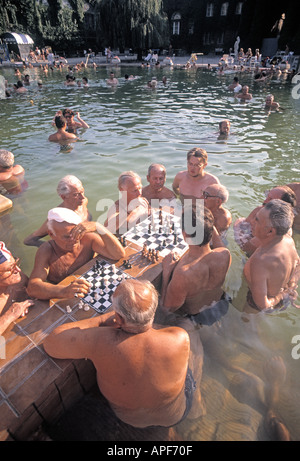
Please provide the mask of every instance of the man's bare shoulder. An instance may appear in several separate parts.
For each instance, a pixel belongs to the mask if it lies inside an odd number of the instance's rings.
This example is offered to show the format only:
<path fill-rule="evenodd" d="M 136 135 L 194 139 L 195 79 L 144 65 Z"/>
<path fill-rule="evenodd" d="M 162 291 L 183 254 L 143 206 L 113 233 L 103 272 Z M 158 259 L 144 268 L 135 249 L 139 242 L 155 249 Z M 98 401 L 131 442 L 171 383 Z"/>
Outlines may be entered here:
<path fill-rule="evenodd" d="M 175 175 L 175 179 L 178 180 L 180 180 L 184 178 L 185 176 L 186 178 L 187 172 L 186 170 L 183 170 L 179 172 Z"/>

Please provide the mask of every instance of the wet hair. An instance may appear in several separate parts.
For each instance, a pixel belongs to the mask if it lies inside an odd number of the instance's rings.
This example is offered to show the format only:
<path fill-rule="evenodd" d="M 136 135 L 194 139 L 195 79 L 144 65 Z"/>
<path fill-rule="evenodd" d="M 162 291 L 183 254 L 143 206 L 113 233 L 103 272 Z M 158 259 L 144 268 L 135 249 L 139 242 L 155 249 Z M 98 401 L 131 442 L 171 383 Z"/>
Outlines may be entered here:
<path fill-rule="evenodd" d="M 121 190 L 127 182 L 129 180 L 131 180 L 135 178 L 141 180 L 140 176 L 136 173 L 132 171 L 126 171 L 121 174 L 118 179 L 118 184 L 119 190 Z"/>
<path fill-rule="evenodd" d="M 71 109 L 65 108 L 63 111 L 63 116 L 66 117 L 64 116 L 69 115 L 74 116 L 75 115 L 73 111 Z"/>
<path fill-rule="evenodd" d="M 194 148 L 192 148 L 189 152 L 188 150 L 187 156 L 187 160 L 189 160 L 189 158 L 193 156 L 198 158 L 202 158 L 203 160 L 207 161 L 207 154 L 206 150 L 196 147 Z"/>
<path fill-rule="evenodd" d="M 265 209 L 269 211 L 269 219 L 273 228 L 275 228 L 277 235 L 285 235 L 293 225 L 294 215 L 291 206 L 287 203 L 279 199 L 274 199 L 269 202 L 265 205 Z"/>
<path fill-rule="evenodd" d="M 212 212 L 206 207 L 204 207 L 203 211 L 200 209 L 196 212 L 194 207 L 190 206 L 186 206 L 183 208 L 182 219 L 182 228 L 186 233 L 188 237 L 192 239 L 196 237 L 196 233 L 198 228 L 203 226 L 203 238 L 202 242 L 197 244 L 200 247 L 205 245 L 209 243 L 212 237 L 213 230 L 214 224 L 214 218 Z M 191 222 L 188 223 L 193 229 L 197 229 L 191 234 L 188 234 L 185 228 L 187 218 L 191 218 Z"/>
<path fill-rule="evenodd" d="M 63 128 L 66 124 L 66 120 L 63 116 L 59 115 L 57 115 L 54 120 L 55 122 L 55 124 L 58 129 Z"/>
<path fill-rule="evenodd" d="M 71 191 L 71 187 L 82 187 L 82 182 L 75 176 L 71 175 L 67 175 L 60 180 L 57 187 L 57 191 L 58 195 L 62 197 L 63 196 L 69 195 Z"/>
<path fill-rule="evenodd" d="M 144 280 L 142 281 L 134 279 L 127 279 L 118 286 L 113 296 L 114 310 L 120 315 L 125 318 L 128 323 L 135 324 L 142 327 L 153 323 L 154 318 L 158 303 L 158 294 L 151 282 Z M 146 291 L 148 291 L 150 295 L 147 295 Z"/>
<path fill-rule="evenodd" d="M 291 205 L 293 208 L 296 207 L 297 203 L 296 195 L 292 189 L 291 189 L 287 186 L 283 186 L 283 187 L 285 191 L 282 196 L 281 199 L 283 201 Z"/>

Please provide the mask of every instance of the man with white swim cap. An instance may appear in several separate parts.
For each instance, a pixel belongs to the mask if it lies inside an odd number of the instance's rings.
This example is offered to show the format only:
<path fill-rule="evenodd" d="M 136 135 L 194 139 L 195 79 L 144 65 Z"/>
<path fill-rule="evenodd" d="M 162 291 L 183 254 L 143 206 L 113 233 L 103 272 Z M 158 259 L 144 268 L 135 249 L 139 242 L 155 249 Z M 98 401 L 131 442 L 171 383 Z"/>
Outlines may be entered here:
<path fill-rule="evenodd" d="M 26 286 L 29 278 L 22 272 L 18 264 L 19 260 L 14 258 L 11 253 L 6 247 L 4 242 L 0 240 L 0 335 L 8 328 L 11 323 L 15 321 L 20 317 L 24 317 L 27 313 L 30 306 L 33 305 L 33 301 L 26 299 L 28 296 L 26 292 Z"/>
<path fill-rule="evenodd" d="M 96 224 L 98 233 L 83 231 L 76 235 L 76 239 L 72 234 L 72 230 L 81 222 L 81 218 L 72 210 L 62 207 L 58 207 L 48 211 L 48 230 L 51 240 L 42 244 L 37 251 L 33 270 L 30 277 L 27 292 L 33 297 L 40 299 L 62 298 L 83 297 L 89 292 L 90 284 L 83 279 L 78 279 L 66 286 L 58 285 L 61 281 L 92 259 L 95 253 L 112 260 L 118 260 L 124 256 L 124 249 L 116 237 L 107 229 L 99 223 Z"/>

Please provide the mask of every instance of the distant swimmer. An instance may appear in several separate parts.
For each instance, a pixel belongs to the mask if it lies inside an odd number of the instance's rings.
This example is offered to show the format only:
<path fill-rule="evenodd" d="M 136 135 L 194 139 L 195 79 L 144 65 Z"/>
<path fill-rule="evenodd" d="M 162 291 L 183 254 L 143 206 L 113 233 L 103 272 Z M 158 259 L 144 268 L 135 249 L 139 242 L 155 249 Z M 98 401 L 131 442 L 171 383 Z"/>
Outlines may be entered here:
<path fill-rule="evenodd" d="M 117 78 L 115 76 L 114 72 L 110 72 L 110 76 L 109 77 L 106 81 L 107 85 L 112 86 L 117 86 L 119 82 Z"/>
<path fill-rule="evenodd" d="M 242 100 L 251 100 L 252 98 L 252 94 L 249 93 L 249 87 L 245 85 L 245 86 L 242 87 L 242 91 L 240 93 L 236 94 L 236 97 Z"/>
<path fill-rule="evenodd" d="M 280 106 L 279 103 L 275 102 L 274 97 L 272 94 L 268 94 L 265 101 L 265 109 L 270 110 L 279 110 Z"/>
<path fill-rule="evenodd" d="M 71 133 L 76 133 L 76 130 L 82 128 L 86 129 L 90 127 L 89 126 L 81 117 L 79 112 L 77 110 L 76 114 L 77 120 L 74 119 L 75 114 L 74 111 L 68 108 L 65 108 L 62 113 L 66 120 L 67 124 L 67 131 Z"/>
<path fill-rule="evenodd" d="M 219 122 L 219 138 L 217 139 L 225 139 L 229 136 L 230 132 L 230 130 L 231 124 L 229 120 L 224 120 Z"/>
<path fill-rule="evenodd" d="M 55 125 L 57 129 L 57 132 L 49 136 L 48 140 L 51 142 L 58 142 L 58 143 L 66 141 L 71 142 L 75 141 L 78 139 L 76 135 L 72 133 L 70 133 L 66 131 L 67 125 L 66 119 L 62 116 L 59 115 L 55 117 Z"/>

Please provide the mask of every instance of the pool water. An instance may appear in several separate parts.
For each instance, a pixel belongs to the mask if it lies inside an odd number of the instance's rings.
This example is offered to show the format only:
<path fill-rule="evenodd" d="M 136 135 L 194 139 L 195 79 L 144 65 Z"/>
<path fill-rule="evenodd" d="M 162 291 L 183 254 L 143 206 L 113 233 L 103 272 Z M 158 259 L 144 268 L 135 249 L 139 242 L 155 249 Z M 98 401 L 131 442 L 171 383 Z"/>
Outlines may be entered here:
<path fill-rule="evenodd" d="M 233 220 L 248 215 L 253 208 L 262 203 L 265 191 L 275 185 L 299 181 L 299 130 L 300 101 L 292 97 L 293 84 L 288 80 L 272 80 L 265 84 L 254 83 L 253 74 L 240 74 L 240 83 L 249 85 L 253 99 L 245 104 L 232 97 L 226 88 L 235 75 L 218 76 L 216 72 L 198 68 L 186 70 L 175 68 L 148 69 L 136 67 L 113 69 L 119 81 L 118 88 L 108 88 L 105 82 L 111 68 L 83 69 L 76 76 L 77 81 L 85 74 L 89 80 L 89 88 L 68 88 L 63 84 L 67 70 L 50 72 L 46 75 L 40 68 L 29 69 L 31 84 L 26 95 L 15 95 L 8 99 L 1 99 L 0 147 L 12 151 L 16 161 L 26 169 L 27 190 L 13 198 L 14 207 L 0 218 L 0 237 L 22 261 L 21 267 L 29 276 L 37 248 L 23 246 L 23 239 L 42 224 L 49 209 L 60 203 L 56 190 L 59 179 L 68 174 L 73 174 L 82 181 L 94 221 L 101 217 L 101 199 L 118 199 L 117 179 L 120 173 L 130 169 L 138 172 L 145 186 L 148 166 L 154 162 L 163 163 L 167 170 L 166 186 L 171 188 L 173 179 L 178 171 L 186 169 L 186 153 L 192 148 L 198 146 L 208 151 L 207 171 L 217 176 L 229 191 L 229 199 L 226 205 L 232 214 Z M 299 405 L 300 363 L 292 355 L 292 339 L 300 333 L 300 312 L 293 307 L 271 314 L 250 315 L 243 312 L 247 290 L 242 274 L 245 257 L 235 242 L 231 228 L 226 236 L 232 257 L 232 264 L 225 282 L 225 290 L 233 299 L 227 316 L 212 328 L 212 344 L 205 357 L 202 385 L 206 415 L 193 421 L 187 420 L 176 428 L 183 440 L 269 440 L 263 425 L 265 407 L 260 405 L 258 397 L 250 394 L 248 386 L 237 386 L 236 375 L 223 364 L 214 359 L 218 343 L 222 344 L 223 352 L 229 362 L 253 373 L 264 381 L 263 364 L 276 354 L 283 358 L 286 369 L 286 379 L 275 411 L 286 424 L 293 440 L 300 440 L 300 410 Z M 48 141 L 48 136 L 56 130 L 50 125 L 56 111 L 69 106 L 89 124 L 89 129 L 79 131 L 80 140 L 66 147 Z M 268 114 L 264 109 L 265 96 L 271 92 L 282 108 L 281 112 Z M 227 140 L 218 140 L 218 122 L 226 118 L 231 120 L 231 134 Z M 7 69 L 0 72 L 12 84 L 17 80 L 12 69 Z M 146 88 L 147 82 L 155 74 L 159 83 L 155 91 Z M 126 82 L 123 76 L 127 73 L 136 76 L 135 80 Z M 39 90 L 36 83 L 40 77 L 43 81 L 43 88 Z M 162 75 L 167 75 L 167 85 L 162 84 Z M 296 245 L 299 250 L 299 235 L 294 235 Z"/>

